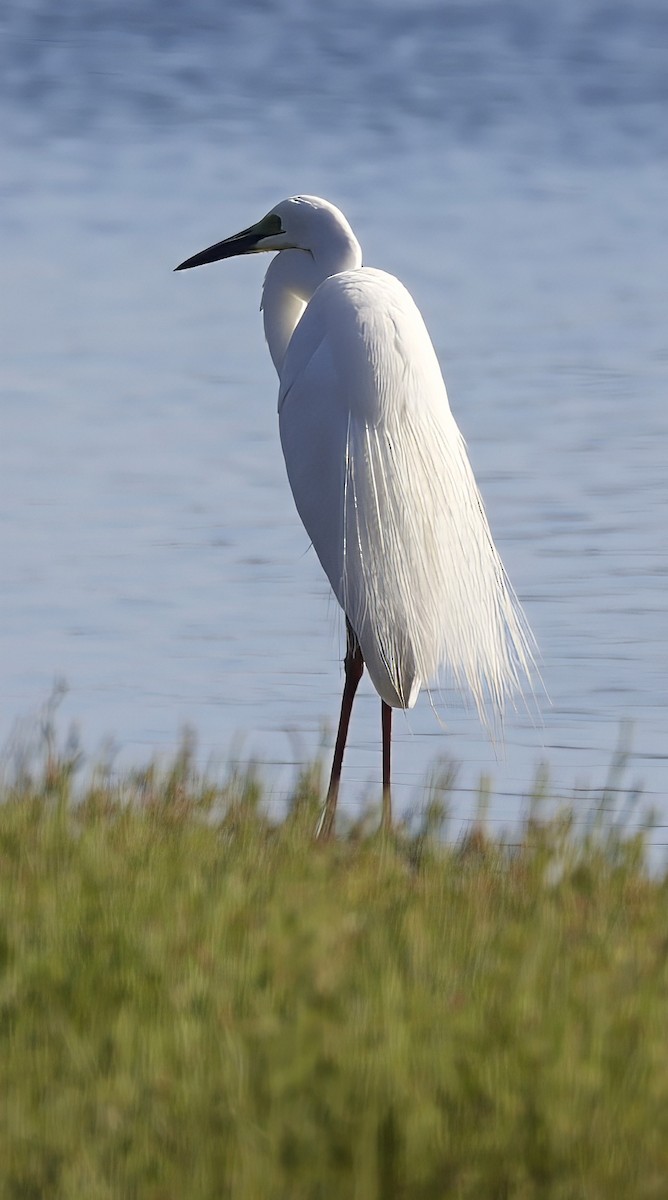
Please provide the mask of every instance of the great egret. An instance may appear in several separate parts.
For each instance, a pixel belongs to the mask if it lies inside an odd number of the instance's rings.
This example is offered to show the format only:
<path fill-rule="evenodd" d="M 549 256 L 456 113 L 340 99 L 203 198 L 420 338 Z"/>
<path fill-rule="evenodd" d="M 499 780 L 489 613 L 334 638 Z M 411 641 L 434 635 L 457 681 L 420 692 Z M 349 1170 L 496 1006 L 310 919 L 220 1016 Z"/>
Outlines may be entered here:
<path fill-rule="evenodd" d="M 500 715 L 506 699 L 531 678 L 531 635 L 496 549 L 461 435 L 451 413 L 441 370 L 422 317 L 406 288 L 390 273 L 363 267 L 361 248 L 346 218 L 331 202 L 305 194 L 282 201 L 259 222 L 189 258 L 175 269 L 180 271 L 234 256 L 274 250 L 264 282 L 262 304 L 266 341 L 280 381 L 278 407 L 281 443 L 296 507 L 346 618 L 345 684 L 329 788 L 318 833 L 327 838 L 333 829 L 345 745 L 353 701 L 365 665 L 381 700 L 383 776 L 382 827 L 391 826 L 390 757 L 392 708 L 412 708 L 421 687 L 445 670 L 456 685 L 468 685 L 483 721 L 489 704 Z"/>

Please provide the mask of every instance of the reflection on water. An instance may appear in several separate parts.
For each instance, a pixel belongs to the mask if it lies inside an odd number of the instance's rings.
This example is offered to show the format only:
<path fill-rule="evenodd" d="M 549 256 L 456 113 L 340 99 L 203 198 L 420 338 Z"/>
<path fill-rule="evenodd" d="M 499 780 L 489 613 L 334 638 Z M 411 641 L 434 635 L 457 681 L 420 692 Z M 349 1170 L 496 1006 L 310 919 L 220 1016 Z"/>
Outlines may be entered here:
<path fill-rule="evenodd" d="M 66 15 L 47 3 L 9 4 L 2 13 L 2 206 L 3 259 L 0 475 L 0 647 L 3 739 L 15 717 L 38 708 L 58 674 L 70 682 L 65 712 L 78 720 L 90 751 L 111 734 L 134 760 L 175 742 L 185 720 L 197 727 L 205 753 L 224 759 L 234 746 L 269 763 L 277 802 L 289 784 L 289 764 L 316 753 L 323 723 L 337 720 L 342 626 L 292 506 L 276 435 L 276 385 L 257 314 L 264 260 L 229 263 L 179 278 L 170 269 L 188 254 L 256 219 L 279 198 L 300 190 L 327 194 L 351 216 L 370 263 L 397 272 L 413 291 L 431 329 L 501 551 L 539 639 L 549 698 L 540 729 L 522 712 L 509 716 L 505 752 L 494 753 L 457 697 L 441 697 L 442 729 L 424 697 L 416 711 L 396 722 L 398 802 L 416 799 L 429 764 L 443 753 L 461 761 L 457 815 L 466 818 L 481 770 L 496 780 L 492 819 L 510 822 L 544 754 L 561 786 L 602 783 L 623 719 L 633 721 L 633 775 L 666 815 L 666 433 L 666 217 L 664 9 L 655 5 L 560 4 L 552 13 L 521 3 L 458 10 L 402 5 L 215 5 L 201 0 L 189 6 L 187 27 L 166 5 L 68 6 Z M 355 712 L 343 799 L 352 805 L 379 778 L 379 704 L 368 689 Z"/>

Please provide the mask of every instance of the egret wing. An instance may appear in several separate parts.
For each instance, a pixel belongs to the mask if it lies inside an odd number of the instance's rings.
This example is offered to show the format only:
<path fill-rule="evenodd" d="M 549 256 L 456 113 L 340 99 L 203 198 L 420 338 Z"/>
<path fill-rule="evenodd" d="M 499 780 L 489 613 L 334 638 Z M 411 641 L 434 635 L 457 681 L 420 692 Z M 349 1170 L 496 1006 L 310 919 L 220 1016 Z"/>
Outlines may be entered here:
<path fill-rule="evenodd" d="M 422 683 L 437 677 L 444 667 L 455 683 L 468 685 L 484 718 L 487 699 L 497 711 L 530 668 L 529 634 L 495 547 L 462 438 L 451 414 L 438 361 L 422 319 L 406 288 L 386 273 L 362 268 L 330 277 L 317 289 L 294 332 L 282 366 L 279 404 L 281 439 L 296 505 L 335 593 L 357 635 L 369 673 L 380 695 L 392 706 L 411 707 Z"/>

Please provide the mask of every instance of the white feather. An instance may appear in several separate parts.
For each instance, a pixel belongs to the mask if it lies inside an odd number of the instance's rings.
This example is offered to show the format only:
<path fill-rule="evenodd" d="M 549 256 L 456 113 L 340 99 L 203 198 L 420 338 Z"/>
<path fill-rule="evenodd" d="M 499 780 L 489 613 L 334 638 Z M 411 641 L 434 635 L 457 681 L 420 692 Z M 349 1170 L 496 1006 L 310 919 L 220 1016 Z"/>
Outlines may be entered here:
<path fill-rule="evenodd" d="M 360 645 L 348 644 L 345 686 L 330 782 L 318 836 L 330 836 L 333 827 L 350 712 L 364 662 L 383 702 L 383 829 L 391 829 L 390 768 L 391 715 L 385 706 L 411 708 L 421 687 L 440 680 L 469 688 L 483 720 L 501 716 L 507 698 L 530 682 L 532 637 L 497 553 L 459 429 L 451 414 L 438 361 L 422 318 L 406 289 L 391 275 L 362 267 L 361 248 L 345 216 L 330 202 L 309 195 L 284 200 L 253 226 L 194 255 L 176 269 L 181 270 L 241 254 L 276 250 L 265 279 L 262 304 L 268 346 L 279 376 L 279 426 L 287 470 L 297 508 L 337 598 Z"/>
<path fill-rule="evenodd" d="M 382 698 L 394 707 L 412 707 L 421 686 L 447 675 L 458 686 L 468 685 L 481 715 L 503 711 L 504 701 L 528 679 L 532 661 L 529 631 L 495 547 L 463 441 L 450 410 L 440 368 L 423 320 L 408 292 L 394 277 L 377 270 L 360 268 L 330 276 L 315 291 L 291 338 L 280 371 L 280 431 L 287 469 L 296 505 L 332 587 L 357 636 L 370 677 Z"/>

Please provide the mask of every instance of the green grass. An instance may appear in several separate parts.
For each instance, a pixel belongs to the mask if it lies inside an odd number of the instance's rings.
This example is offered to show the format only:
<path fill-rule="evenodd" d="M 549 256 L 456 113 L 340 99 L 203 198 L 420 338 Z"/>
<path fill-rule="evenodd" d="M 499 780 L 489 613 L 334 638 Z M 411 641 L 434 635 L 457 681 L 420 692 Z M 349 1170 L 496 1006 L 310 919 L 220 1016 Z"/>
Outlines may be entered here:
<path fill-rule="evenodd" d="M 103 773 L 74 798 L 75 761 L 49 753 L 41 770 L 5 784 L 0 812 L 0 1197 L 15 1200 L 140 1198 L 144 1200 L 325 1200 L 546 1199 L 663 1200 L 668 1193 L 668 880 L 647 870 L 642 842 L 598 820 L 585 837 L 576 837 L 568 813 L 543 821 L 532 815 L 512 848 L 478 830 L 464 844 L 446 845 L 429 828 L 439 814 L 435 802 L 422 828 L 383 842 L 358 823 L 327 847 L 312 845 L 318 772 L 300 780 L 286 821 L 276 828 L 263 816 L 260 788 L 251 771 L 215 788 L 197 778 L 186 748 L 169 772 L 150 770 L 118 783 Z"/>

